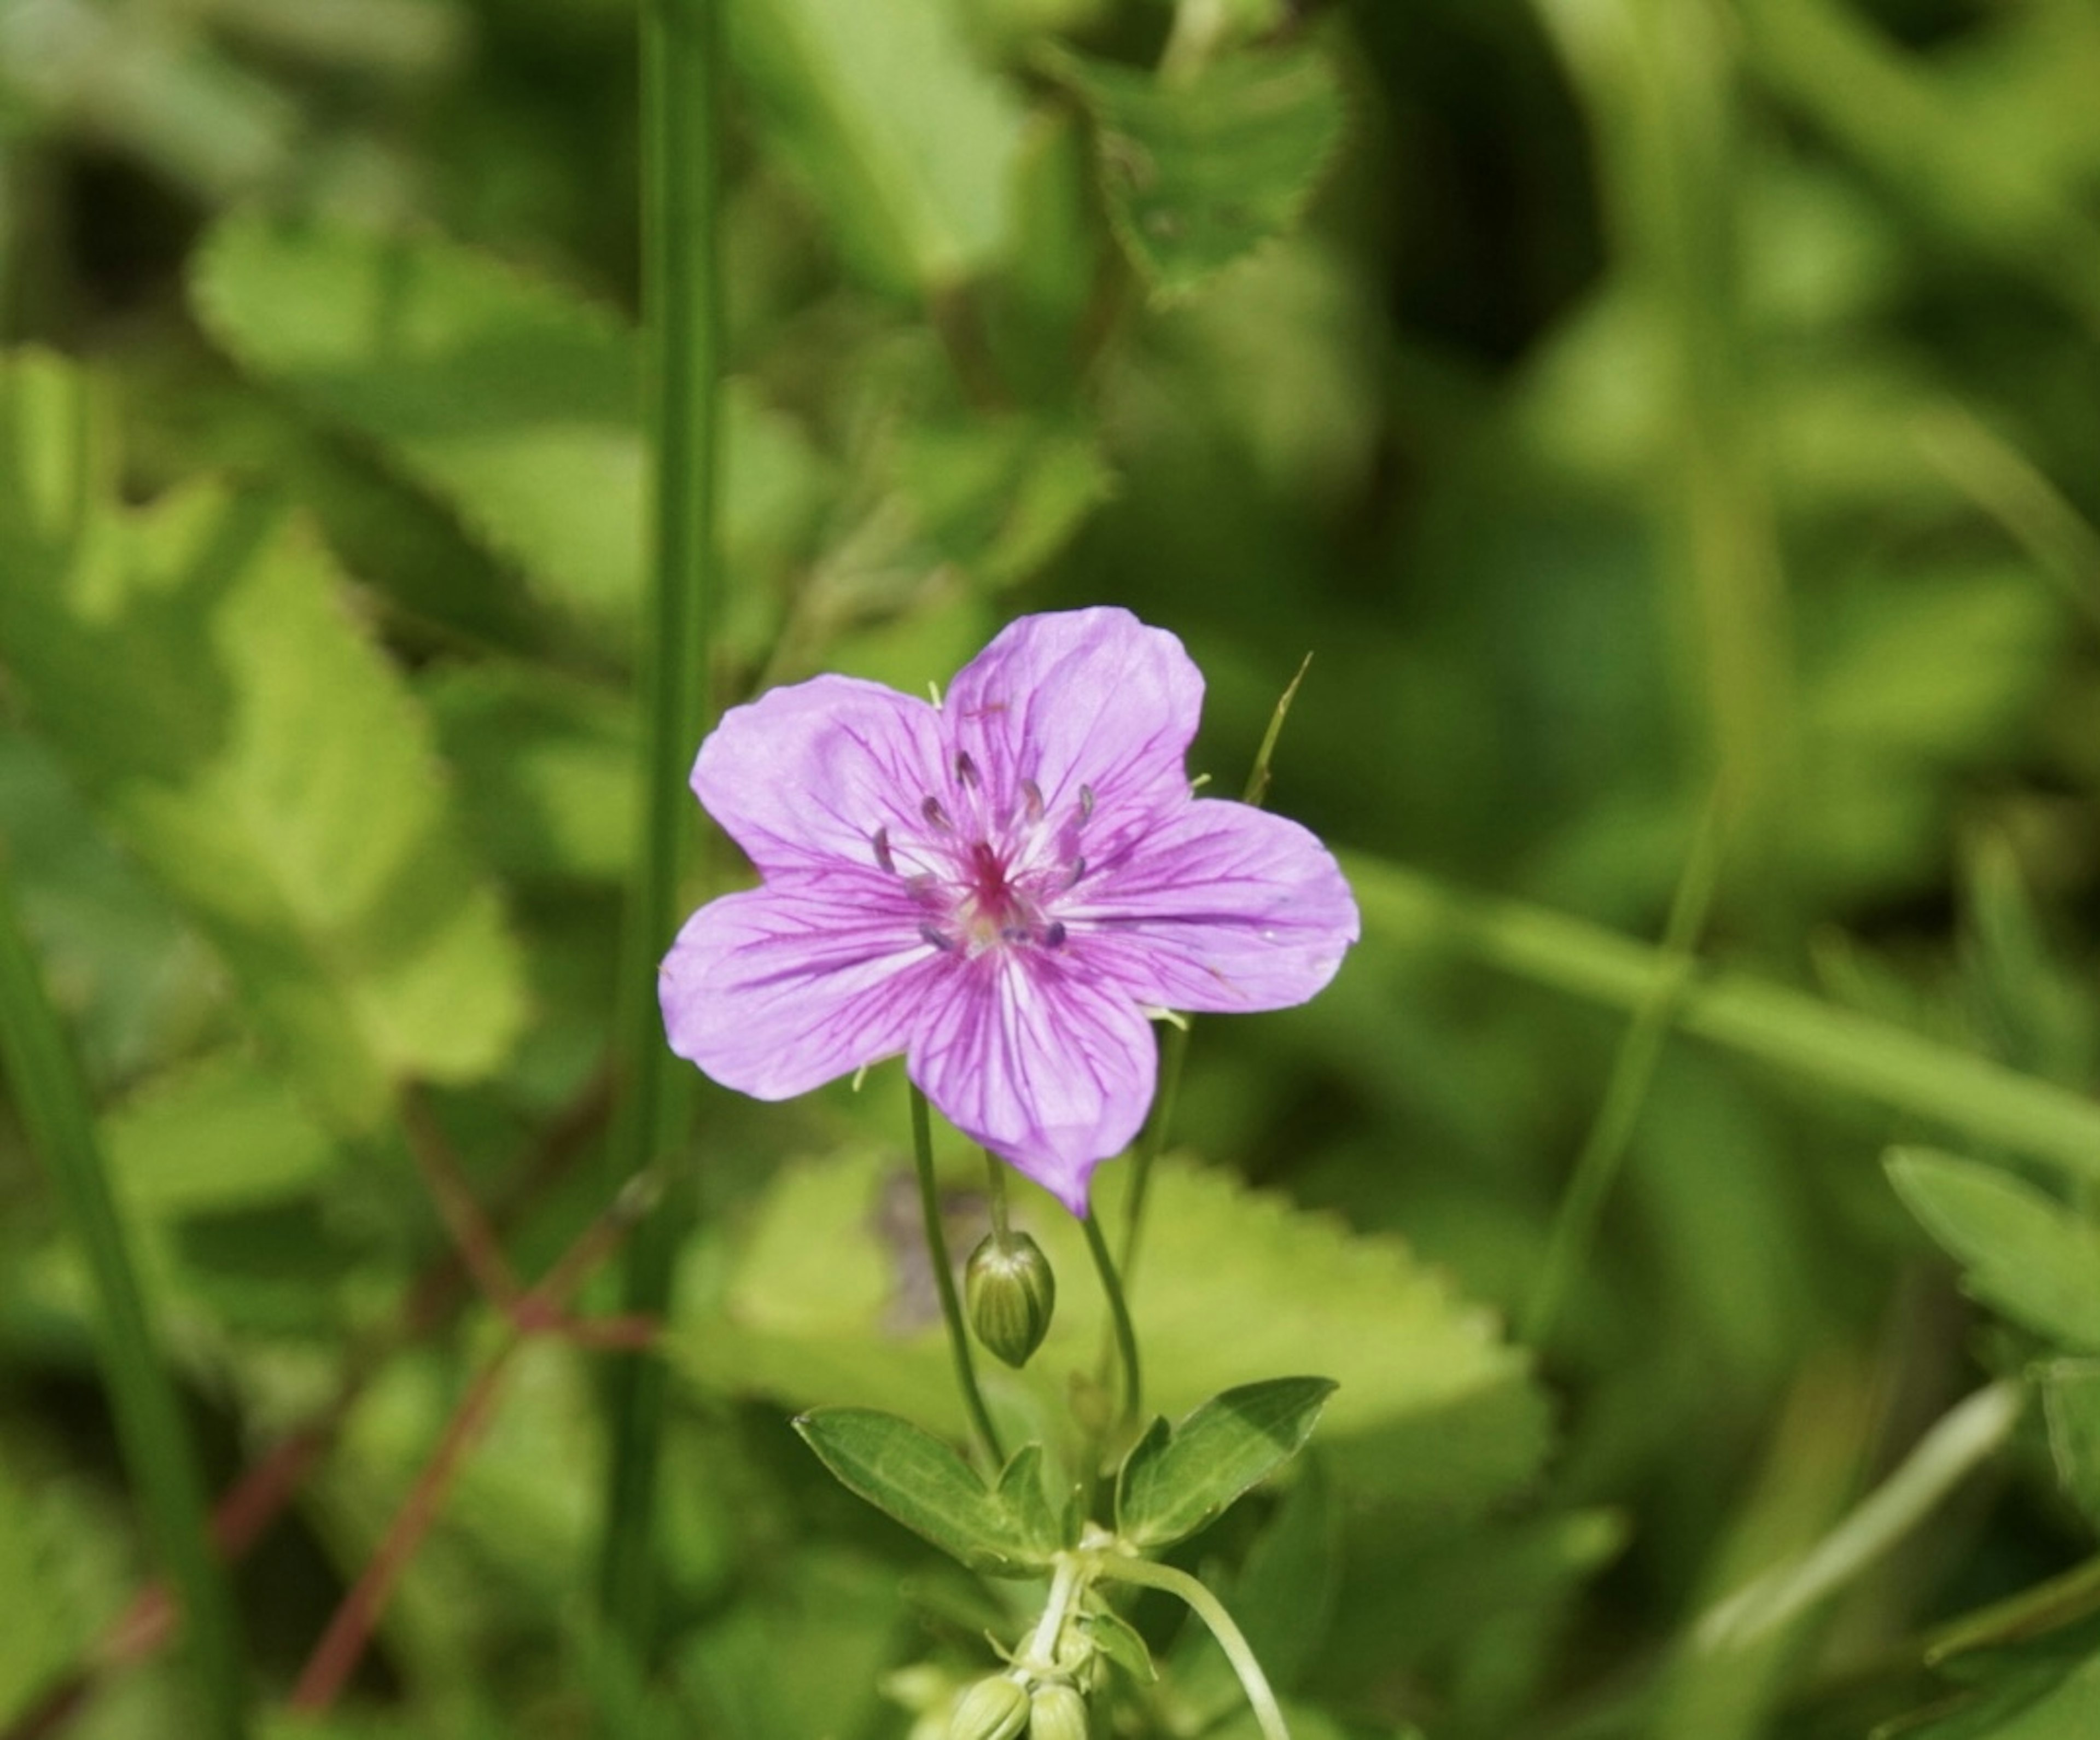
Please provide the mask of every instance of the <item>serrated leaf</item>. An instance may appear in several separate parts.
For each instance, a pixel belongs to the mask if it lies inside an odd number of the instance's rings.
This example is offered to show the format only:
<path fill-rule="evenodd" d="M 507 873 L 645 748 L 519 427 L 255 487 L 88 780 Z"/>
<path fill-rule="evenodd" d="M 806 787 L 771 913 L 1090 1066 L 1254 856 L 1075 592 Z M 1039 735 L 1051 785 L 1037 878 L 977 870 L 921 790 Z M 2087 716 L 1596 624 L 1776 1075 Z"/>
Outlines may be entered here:
<path fill-rule="evenodd" d="M 24 358 L 0 375 L 0 661 L 95 808 L 225 959 L 260 1027 L 336 1123 L 363 1130 L 381 1119 L 399 1080 L 465 1081 L 486 1076 L 502 1062 L 523 1018 L 523 969 L 492 890 L 465 850 L 424 720 L 398 677 L 347 610 L 340 582 L 315 540 L 273 499 L 199 484 L 139 510 L 119 504 L 81 378 L 53 360 Z"/>
<path fill-rule="evenodd" d="M 912 294 L 949 288 L 987 267 L 1008 245 L 1024 110 L 1014 95 L 973 60 L 955 0 L 890 0 L 875 7 L 859 0 L 740 0 L 728 9 L 731 46 L 774 143 L 824 208 L 832 232 L 859 270 L 881 286 Z"/>
<path fill-rule="evenodd" d="M 1321 1448 L 1350 1490 L 1410 1516 L 1462 1518 L 1513 1492 L 1539 1467 L 1547 1442 L 1547 1411 L 1520 1352 L 1503 1342 L 1492 1315 L 1463 1301 L 1396 1238 L 1355 1234 L 1336 1218 L 1304 1212 L 1171 1155 L 1155 1168 L 1136 1318 L 1146 1357 L 1147 1399 L 1167 1413 L 1185 1412 L 1219 1390 L 1319 1364 L 1341 1384 L 1321 1420 Z M 896 1301 L 925 1292 L 924 1247 L 915 1237 L 883 1233 L 890 1190 L 910 1186 L 879 1150 L 783 1169 L 728 1260 L 717 1303 L 674 1331 L 668 1344 L 695 1379 L 711 1386 L 762 1393 L 796 1407 L 836 1401 L 893 1407 L 960 1436 L 964 1425 L 937 1316 L 920 1314 L 900 1327 Z M 1048 1437 L 1068 1420 L 1070 1375 L 1093 1371 L 1106 1327 L 1096 1288 L 1065 1286 L 1049 1336 L 1024 1373 L 981 1373 L 995 1414 L 1014 1423 L 1016 1437 Z M 1046 1197 L 1023 1186 L 1014 1212 L 1064 1277 L 1088 1274 L 1091 1261 L 1076 1221 Z M 1120 1193 L 1111 1170 L 1096 1188 L 1112 1241 Z"/>
<path fill-rule="evenodd" d="M 1151 1684 L 1158 1680 L 1158 1671 L 1142 1636 L 1114 1612 L 1105 1608 L 1081 1614 L 1080 1627 L 1100 1653 L 1141 1684 Z"/>
<path fill-rule="evenodd" d="M 1168 85 L 1135 69 L 1053 49 L 1043 55 L 1046 68 L 1077 95 L 1094 122 L 1099 170 L 1114 229 L 1133 265 L 1159 300 L 1178 299 L 1297 223 L 1342 140 L 1346 117 L 1333 64 L 1316 45 L 1305 43 L 1228 55 L 1215 61 L 1193 83 Z"/>
<path fill-rule="evenodd" d="M 1170 1544 L 1203 1527 L 1251 1488 L 1295 1456 L 1307 1441 L 1335 1386 L 1331 1379 L 1283 1376 L 1236 1388 L 1209 1399 L 1174 1428 L 1158 1420 L 1127 1455 L 1118 1477 L 1118 1532 L 1139 1547 L 1155 1548 Z"/>
<path fill-rule="evenodd" d="M 1905 1150 L 1893 1154 L 1887 1163 L 1890 1181 L 1930 1234 L 1961 1265 L 1967 1290 L 2031 1331 L 2080 1351 L 2100 1351 L 2100 1233 L 2048 1195 L 1996 1168 L 1921 1150 Z"/>
<path fill-rule="evenodd" d="M 1046 1570 L 1062 1542 L 1041 1530 L 1048 1508 L 1019 1509 L 1009 1499 L 1023 1479 L 1035 1480 L 1039 1507 L 1040 1446 L 1027 1446 L 1008 1463 L 998 1490 L 990 1490 L 949 1446 L 909 1420 L 876 1409 L 826 1407 L 797 1418 L 795 1429 L 841 1484 L 973 1570 L 995 1576 L 1026 1576 Z"/>
<path fill-rule="evenodd" d="M 205 329 L 245 368 L 279 383 L 311 412 L 375 444 L 401 475 L 450 507 L 469 531 L 581 623 L 617 640 L 629 632 L 642 590 L 646 469 L 640 356 L 634 333 L 611 312 L 550 282 L 533 279 L 483 254 L 426 235 L 395 237 L 341 226 L 285 223 L 249 214 L 223 220 L 196 254 L 191 298 Z M 826 490 L 819 461 L 792 429 L 733 384 L 723 395 L 726 433 L 722 532 L 728 565 L 743 574 L 763 570 L 798 547 Z"/>

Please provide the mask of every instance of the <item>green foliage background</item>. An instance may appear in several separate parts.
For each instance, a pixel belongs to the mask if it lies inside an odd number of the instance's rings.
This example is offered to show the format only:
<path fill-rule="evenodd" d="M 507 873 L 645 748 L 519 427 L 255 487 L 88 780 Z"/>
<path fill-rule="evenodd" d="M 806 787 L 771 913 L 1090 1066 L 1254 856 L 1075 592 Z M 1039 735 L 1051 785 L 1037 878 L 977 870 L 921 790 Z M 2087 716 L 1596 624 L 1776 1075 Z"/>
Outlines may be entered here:
<path fill-rule="evenodd" d="M 1291 1371 L 1339 1379 L 1303 1472 L 1178 1549 L 1246 1624 L 1303 1734 L 2054 1740 L 2100 1732 L 2100 15 L 2089 0 L 733 0 L 723 6 L 724 471 L 712 669 L 717 704 L 822 669 L 922 688 L 1018 613 L 1096 601 L 1173 629 L 1211 687 L 1194 769 L 1233 790 L 1307 651 L 1269 799 L 1339 851 L 1357 883 L 1366 936 L 1332 991 L 1286 1015 L 1201 1022 L 1134 1285 L 1154 1401 L 1178 1415 L 1220 1388 Z M 620 1185 L 607 1131 L 623 892 L 644 797 L 634 683 L 647 629 L 647 444 L 633 0 L 0 0 L 0 849 L 29 973 L 0 974 L 13 1078 L 0 1120 L 0 1735 L 167 1737 L 201 1732 L 192 1664 L 115 1625 L 174 1550 L 143 1526 L 130 1398 L 152 1373 L 99 1340 L 104 1275 L 80 1205 L 101 1181 L 183 1415 L 142 1451 L 218 1492 L 311 1429 L 311 1468 L 236 1574 L 231 1623 L 257 1733 L 752 1739 L 943 1733 L 947 1701 L 1023 1612 L 832 1486 L 787 1424 L 817 1403 L 885 1407 L 960 1437 L 912 1212 L 898 1070 L 782 1108 L 704 1091 L 673 1195 L 690 1194 L 674 1305 L 656 1600 L 639 1639 L 591 1597 L 605 1526 L 608 1358 L 448 1288 L 443 1221 L 421 1172 L 450 1155 L 528 1283 L 598 1223 Z M 337 1602 L 370 1560 L 479 1376 L 501 1369 L 494 1407 L 342 1704 L 325 1719 L 279 1713 Z M 1046 1197 L 1018 1203 L 1061 1275 L 1061 1318 L 1026 1376 L 990 1381 L 995 1411 L 1051 1440 L 1104 1330 L 1076 1230 Z M 1191 1736 L 1248 1731 L 1223 1664 L 1149 1598 L 1132 1612 L 1166 1669 L 1116 1731 Z M 68 1069 L 34 1050 L 38 988 L 56 1007 L 92 1126 L 64 1115 Z M 983 1221 L 972 1155 L 949 1152 L 955 1236 Z M 688 903 L 743 873 L 700 854 Z"/>

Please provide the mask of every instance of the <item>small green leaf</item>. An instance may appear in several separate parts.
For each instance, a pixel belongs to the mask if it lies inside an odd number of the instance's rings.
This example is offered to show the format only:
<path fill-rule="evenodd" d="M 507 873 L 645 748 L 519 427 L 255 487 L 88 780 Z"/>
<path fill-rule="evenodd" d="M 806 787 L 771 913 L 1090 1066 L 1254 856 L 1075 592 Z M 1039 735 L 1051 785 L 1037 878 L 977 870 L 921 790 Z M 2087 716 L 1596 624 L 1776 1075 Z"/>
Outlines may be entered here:
<path fill-rule="evenodd" d="M 2043 1369 L 2040 1382 L 2052 1455 L 2062 1486 L 2090 1521 L 2100 1525 L 2100 1360 L 2064 1359 L 2051 1362 Z"/>
<path fill-rule="evenodd" d="M 1307 1441 L 1335 1383 L 1324 1377 L 1277 1378 L 1227 1390 L 1199 1407 L 1174 1429 L 1158 1420 L 1126 1458 L 1118 1478 L 1118 1532 L 1135 1545 L 1150 1548 L 1168 1544 L 1196 1531 L 1297 1452 Z"/>
<path fill-rule="evenodd" d="M 1096 1648 L 1111 1662 L 1141 1683 L 1149 1684 L 1157 1680 L 1158 1672 L 1142 1636 L 1117 1614 L 1105 1608 L 1082 1614 L 1079 1624 Z"/>
<path fill-rule="evenodd" d="M 997 1576 L 1027 1576 L 1046 1570 L 1061 1544 L 1040 1489 L 1040 1445 L 1026 1446 L 1012 1459 L 993 1492 L 950 1446 L 910 1421 L 877 1410 L 834 1407 L 815 1410 L 796 1419 L 795 1428 L 832 1473 L 848 1488 L 975 1570 Z"/>
<path fill-rule="evenodd" d="M 1893 1184 L 1930 1234 L 1961 1265 L 1967 1289 L 2027 1328 L 2079 1351 L 2100 1352 L 2100 1233 L 2037 1189 L 1992 1167 L 1918 1149 L 1894 1153 L 1886 1164 Z"/>
<path fill-rule="evenodd" d="M 1195 82 L 1168 86 L 1145 73 L 1052 49 L 1043 56 L 1047 71 L 1074 92 L 1094 121 L 1099 168 L 1114 227 L 1133 264 L 1159 300 L 1176 300 L 1297 223 L 1343 135 L 1345 115 L 1339 82 L 1326 55 L 1310 42 L 1281 49 L 1238 53 L 1216 61 Z"/>

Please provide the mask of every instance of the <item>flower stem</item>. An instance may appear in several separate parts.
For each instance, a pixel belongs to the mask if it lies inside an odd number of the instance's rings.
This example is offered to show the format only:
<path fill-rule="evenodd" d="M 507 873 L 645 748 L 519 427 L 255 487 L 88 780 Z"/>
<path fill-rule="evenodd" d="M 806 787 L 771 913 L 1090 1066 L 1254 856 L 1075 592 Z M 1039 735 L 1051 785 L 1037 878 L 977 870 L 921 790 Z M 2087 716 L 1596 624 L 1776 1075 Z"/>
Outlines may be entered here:
<path fill-rule="evenodd" d="M 719 579 L 716 530 L 721 285 L 717 263 L 717 94 L 720 7 L 715 0 L 651 0 L 643 7 L 642 53 L 645 337 L 653 450 L 653 590 L 638 639 L 643 722 L 642 832 L 628 895 L 618 980 L 615 1044 L 623 1091 L 610 1145 L 615 1166 L 629 1178 L 664 1168 L 673 1184 L 662 1209 L 636 1230 L 626 1260 L 622 1303 L 628 1312 L 660 1318 L 668 1314 L 680 1244 L 693 1213 L 689 1173 L 664 1164 L 679 1155 L 690 1135 L 694 1077 L 663 1043 L 655 989 L 656 965 L 677 925 L 683 840 L 692 819 L 683 777 L 707 714 L 708 607 Z M 614 1635 L 638 1657 L 645 1653 L 655 1581 L 655 1526 L 668 1378 L 660 1358 L 639 1353 L 613 1361 L 608 1382 L 611 1438 L 606 1517 L 598 1566 L 598 1599 Z"/>
<path fill-rule="evenodd" d="M 45 1163 L 60 1214 L 85 1262 L 95 1290 L 99 1348 L 122 1458 L 153 1543 L 180 1601 L 183 1646 L 195 1694 L 191 1732 L 227 1740 L 245 1734 L 245 1674 L 235 1610 L 223 1571 L 208 1541 L 206 1494 L 170 1371 L 157 1344 L 148 1301 L 110 1182 L 88 1095 L 20 920 L 0 846 L 0 1062 L 31 1146 Z"/>
<path fill-rule="evenodd" d="M 995 1472 L 1004 1467 L 1006 1458 L 977 1382 L 968 1329 L 955 1284 L 941 1215 L 933 1168 L 929 1107 L 923 1093 L 915 1083 L 910 1089 L 914 1148 L 927 1248 L 946 1322 L 958 1386 L 980 1444 Z"/>
<path fill-rule="evenodd" d="M 1201 1581 L 1179 1569 L 1120 1552 L 1101 1552 L 1091 1556 L 1089 1568 L 1098 1576 L 1154 1588 L 1175 1596 L 1186 1602 L 1212 1633 L 1238 1679 L 1265 1740 L 1290 1740 L 1280 1706 L 1251 1648 L 1222 1604 Z"/>
<path fill-rule="evenodd" d="M 1138 1346 L 1122 1282 L 1097 1219 L 1090 1210 L 1081 1223 L 1109 1305 L 1123 1378 L 1123 1402 L 1118 1434 L 1127 1434 L 1141 1415 L 1142 1386 Z"/>
<path fill-rule="evenodd" d="M 995 1240 L 1002 1252 L 1009 1248 L 1010 1239 L 1007 1177 L 1005 1168 L 987 1148 L 984 1152 L 987 1171 L 987 1197 L 990 1217 Z"/>
<path fill-rule="evenodd" d="M 1127 1193 L 1120 1263 L 1126 1277 L 1133 1271 L 1153 1166 L 1162 1150 L 1173 1120 L 1189 1042 L 1190 1027 L 1186 1018 L 1168 1026 L 1162 1047 L 1158 1087 L 1154 1106 L 1133 1155 Z"/>

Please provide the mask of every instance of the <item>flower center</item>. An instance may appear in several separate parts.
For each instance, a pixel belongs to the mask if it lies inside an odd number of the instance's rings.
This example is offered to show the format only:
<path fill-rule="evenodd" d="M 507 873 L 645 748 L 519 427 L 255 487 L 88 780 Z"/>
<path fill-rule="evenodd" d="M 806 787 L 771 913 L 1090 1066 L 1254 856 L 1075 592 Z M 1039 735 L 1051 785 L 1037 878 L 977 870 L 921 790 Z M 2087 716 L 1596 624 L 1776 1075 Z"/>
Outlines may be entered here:
<path fill-rule="evenodd" d="M 1033 946 L 1056 949 L 1065 944 L 1067 927 L 1049 914 L 1057 898 L 1087 874 L 1087 860 L 1079 850 L 1079 835 L 1093 812 L 1093 793 L 1083 786 L 1076 807 L 1058 822 L 1050 821 L 1034 780 L 1021 781 L 1017 814 L 989 814 L 981 805 L 975 766 L 960 756 L 956 765 L 965 833 L 940 797 L 929 794 L 920 807 L 927 832 L 910 841 L 893 840 L 886 826 L 871 835 L 871 852 L 879 868 L 900 877 L 926 916 L 919 929 L 924 940 L 938 948 L 974 956 L 991 948 Z"/>

